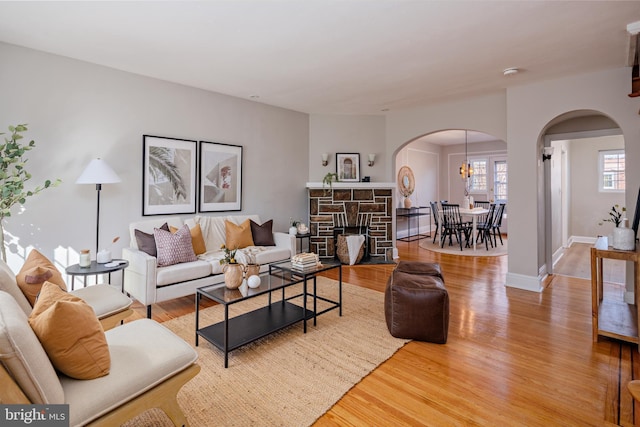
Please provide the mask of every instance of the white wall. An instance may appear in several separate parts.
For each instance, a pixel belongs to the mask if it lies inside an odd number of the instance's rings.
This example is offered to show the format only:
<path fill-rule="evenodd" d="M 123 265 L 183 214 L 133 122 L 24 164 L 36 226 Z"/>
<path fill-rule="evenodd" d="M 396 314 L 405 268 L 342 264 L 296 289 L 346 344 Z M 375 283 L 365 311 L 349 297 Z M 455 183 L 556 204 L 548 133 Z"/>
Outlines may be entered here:
<path fill-rule="evenodd" d="M 403 166 L 408 166 L 412 169 L 415 179 L 415 189 L 410 198 L 412 202 L 412 206 L 429 206 L 429 201 L 439 200 L 439 187 L 442 174 L 441 163 L 441 147 L 433 144 L 419 141 L 416 141 L 404 147 L 396 156 L 395 167 L 394 171 L 398 171 Z M 403 197 L 396 189 L 396 195 L 397 207 L 403 207 Z M 397 177 L 392 180 L 392 182 L 397 181 Z"/>
<path fill-rule="evenodd" d="M 3 64 L 0 68 L 0 125 L 4 130 L 9 124 L 26 123 L 30 125 L 26 137 L 36 141 L 36 149 L 29 153 L 28 169 L 33 175 L 33 186 L 47 178 L 60 178 L 64 181 L 60 187 L 48 190 L 27 201 L 24 211 L 16 210 L 6 223 L 7 232 L 14 237 L 9 247 L 11 268 L 18 270 L 28 247 L 36 247 L 49 257 L 55 257 L 61 268 L 76 261 L 79 248 L 95 248 L 96 192 L 94 185 L 76 185 L 75 181 L 90 160 L 99 156 L 107 161 L 122 179 L 122 183 L 103 186 L 101 201 L 101 242 L 107 242 L 117 235 L 121 237 L 113 251 L 119 255 L 121 246 L 128 245 L 128 223 L 142 219 L 142 134 L 236 144 L 244 147 L 242 212 L 259 214 L 264 221 L 273 218 L 276 230 L 287 230 L 289 217 L 304 218 L 307 212 L 305 183 L 308 179 L 309 115 L 119 71 L 66 58 L 0 43 L 0 56 Z M 229 215 L 227 211 L 212 215 Z"/>
<path fill-rule="evenodd" d="M 609 136 L 574 140 L 570 141 L 570 156 L 569 160 L 571 173 L 570 186 L 570 209 L 572 213 L 570 217 L 570 234 L 576 236 L 595 237 L 599 235 L 611 235 L 614 227 L 612 223 L 602 221 L 608 217 L 608 213 L 613 205 L 625 206 L 625 193 L 603 192 L 599 191 L 599 180 L 598 167 L 600 150 L 625 149 L 624 139 L 620 136 Z M 630 222 L 633 218 L 633 205 L 631 205 Z M 634 188 L 630 188 L 631 194 L 635 192 Z M 631 167 L 631 162 L 626 164 Z"/>
<path fill-rule="evenodd" d="M 630 84 L 630 71 L 627 67 L 618 69 L 580 75 L 509 89 L 507 93 L 508 117 L 508 159 L 510 171 L 519 171 L 509 176 L 509 218 L 511 223 L 507 283 L 528 289 L 540 290 L 540 270 L 544 263 L 544 214 L 542 168 L 539 144 L 547 126 L 553 119 L 567 112 L 581 110 L 594 110 L 608 116 L 621 126 L 625 141 L 637 141 L 640 136 L 640 122 L 638 118 L 638 100 L 627 96 Z M 627 164 L 634 164 L 640 157 L 640 145 L 628 143 L 625 145 Z M 628 187 L 633 188 L 640 182 L 640 169 L 629 169 L 626 175 Z M 625 205 L 635 206 L 635 195 L 628 191 Z"/>
<path fill-rule="evenodd" d="M 438 200 L 440 175 L 441 177 L 440 158 L 441 147 L 422 141 L 414 141 L 406 146 L 396 155 L 395 170 L 397 171 L 403 166 L 411 167 L 415 180 L 415 191 L 409 198 L 413 207 L 430 207 L 429 202 Z M 403 238 L 410 234 L 429 233 L 433 221 L 430 216 L 423 216 L 419 218 L 412 217 L 409 224 L 406 217 L 397 217 L 397 236 Z M 404 207 L 403 197 L 396 187 L 396 207 Z M 421 213 L 430 212 L 430 208 L 421 211 Z"/>
<path fill-rule="evenodd" d="M 387 152 L 394 152 L 407 142 L 425 134 L 448 129 L 472 129 L 493 135 L 507 142 L 509 171 L 509 248 L 507 285 L 539 291 L 542 278 L 540 271 L 544 263 L 544 210 L 542 162 L 539 149 L 542 136 L 551 120 L 565 113 L 580 110 L 591 110 L 604 114 L 620 125 L 626 141 L 640 141 L 640 121 L 638 117 L 638 98 L 628 98 L 630 79 L 630 68 L 618 69 L 580 75 L 523 86 L 510 88 L 502 93 L 390 113 L 387 117 Z M 626 143 L 627 161 L 631 164 L 640 158 L 640 145 Z M 627 173 L 627 185 L 633 189 L 640 180 L 640 169 L 635 168 Z M 627 192 L 626 206 L 635 206 L 635 192 Z"/>
<path fill-rule="evenodd" d="M 385 151 L 385 116 L 348 116 L 311 114 L 309 121 L 309 166 L 308 179 L 312 182 L 321 182 L 323 177 L 329 172 L 336 173 L 336 153 L 360 153 L 360 177 L 369 176 L 372 182 L 388 181 L 388 175 L 391 168 L 392 156 Z M 329 153 L 329 164 L 324 168 L 321 163 L 321 153 Z M 377 154 L 374 166 L 368 167 L 368 157 L 370 153 Z"/>

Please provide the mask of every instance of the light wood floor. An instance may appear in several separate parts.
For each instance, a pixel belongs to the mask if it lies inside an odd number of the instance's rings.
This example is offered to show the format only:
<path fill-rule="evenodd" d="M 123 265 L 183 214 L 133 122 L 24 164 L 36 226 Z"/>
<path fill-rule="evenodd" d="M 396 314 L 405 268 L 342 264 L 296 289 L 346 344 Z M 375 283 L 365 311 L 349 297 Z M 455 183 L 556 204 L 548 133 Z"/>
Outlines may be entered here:
<path fill-rule="evenodd" d="M 545 292 L 537 293 L 504 287 L 508 257 L 466 257 L 433 253 L 419 247 L 417 242 L 397 242 L 401 259 L 441 263 L 450 299 L 449 341 L 444 345 L 411 341 L 347 393 L 337 404 L 316 422 L 317 426 L 477 425 L 484 426 L 541 426 L 634 425 L 634 404 L 626 388 L 627 381 L 640 377 L 638 347 L 603 339 L 597 343 L 592 343 L 591 332 L 590 286 L 587 279 L 556 275 L 548 278 Z M 383 292 L 392 265 L 344 267 L 343 281 Z M 153 305 L 154 319 L 162 321 L 193 311 L 193 296 Z M 144 307 L 135 307 L 136 317 L 145 317 Z"/>

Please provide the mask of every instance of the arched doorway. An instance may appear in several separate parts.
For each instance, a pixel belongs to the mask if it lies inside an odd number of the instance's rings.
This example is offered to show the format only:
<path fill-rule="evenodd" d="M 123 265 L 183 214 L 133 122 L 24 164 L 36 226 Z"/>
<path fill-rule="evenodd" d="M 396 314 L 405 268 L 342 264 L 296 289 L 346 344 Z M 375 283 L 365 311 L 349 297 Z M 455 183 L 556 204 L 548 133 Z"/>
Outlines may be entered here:
<path fill-rule="evenodd" d="M 554 149 L 550 159 L 542 161 L 544 170 L 544 205 L 545 236 L 544 249 L 545 271 L 549 274 L 554 273 L 554 266 L 562 257 L 565 251 L 574 243 L 592 244 L 598 235 L 609 235 L 611 226 L 604 221 L 611 206 L 617 204 L 624 207 L 625 193 L 624 171 L 616 176 L 624 181 L 619 185 L 605 185 L 603 176 L 607 174 L 602 165 L 608 153 L 621 153 L 624 160 L 624 138 L 618 124 L 603 113 L 591 110 L 580 110 L 563 114 L 550 121 L 543 133 L 540 144 Z M 578 277 L 588 278 L 588 274 L 584 273 Z"/>
<path fill-rule="evenodd" d="M 483 132 L 474 130 L 456 129 L 448 129 L 425 134 L 408 141 L 396 150 L 394 154 L 395 162 L 395 170 L 393 176 L 397 176 L 397 171 L 403 166 L 410 166 L 415 176 L 415 190 L 411 197 L 412 206 L 429 206 L 430 201 L 448 200 L 457 203 L 461 203 L 464 196 L 465 184 L 459 173 L 459 168 L 465 157 L 465 131 L 467 139 L 468 147 L 467 153 L 469 160 L 483 161 L 493 166 L 495 160 L 506 162 L 507 150 L 507 145 L 505 141 Z M 478 200 L 488 200 L 495 198 L 493 182 L 493 168 L 489 167 L 487 171 L 487 185 L 483 195 L 479 193 L 473 196 Z M 402 238 L 404 231 L 408 228 L 399 219 L 397 237 Z M 431 226 L 425 222 L 421 226 L 420 233 L 428 233 Z M 401 195 L 397 193 L 398 208 L 403 199 Z M 508 225 L 505 221 L 503 230 L 507 232 Z"/>

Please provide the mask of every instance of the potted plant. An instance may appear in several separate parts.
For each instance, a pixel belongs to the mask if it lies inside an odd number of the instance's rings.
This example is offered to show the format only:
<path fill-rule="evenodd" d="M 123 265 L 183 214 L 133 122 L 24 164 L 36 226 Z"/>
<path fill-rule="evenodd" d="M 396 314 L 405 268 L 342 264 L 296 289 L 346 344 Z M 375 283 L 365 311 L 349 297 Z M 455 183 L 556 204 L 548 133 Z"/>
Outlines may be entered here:
<path fill-rule="evenodd" d="M 14 126 L 9 126 L 8 129 L 10 133 L 10 137 L 4 136 L 4 143 L 0 145 L 0 189 L 1 193 L 0 202 L 0 243 L 2 258 L 5 262 L 7 261 L 4 235 L 4 224 L 5 218 L 11 217 L 11 211 L 12 207 L 18 204 L 23 205 L 28 197 L 35 195 L 47 188 L 57 186 L 62 181 L 58 179 L 54 181 L 46 180 L 42 185 L 38 186 L 31 190 L 25 190 L 25 183 L 33 176 L 24 168 L 28 160 L 24 157 L 26 152 L 31 150 L 35 147 L 35 143 L 32 139 L 28 144 L 23 144 L 21 140 L 23 139 L 22 133 L 28 130 L 26 124 L 21 124 Z M 6 134 L 0 133 L 1 136 Z"/>
<path fill-rule="evenodd" d="M 323 188 L 329 187 L 329 189 L 332 189 L 332 186 L 333 182 L 339 182 L 338 174 L 329 172 L 323 178 Z"/>
<path fill-rule="evenodd" d="M 623 218 L 624 212 L 627 212 L 625 207 L 620 208 L 619 204 L 615 204 L 609 212 L 609 217 L 602 220 L 604 221 L 614 223 L 615 227 L 612 234 L 612 242 L 609 243 L 614 249 L 625 250 L 635 250 L 635 234 L 632 229 L 629 229 L 626 225 L 626 218 Z"/>
<path fill-rule="evenodd" d="M 289 231 L 288 231 L 290 235 L 296 235 L 298 231 L 297 228 L 297 227 L 300 223 L 300 221 L 298 220 L 293 220 L 291 217 L 290 219 L 290 224 Z"/>

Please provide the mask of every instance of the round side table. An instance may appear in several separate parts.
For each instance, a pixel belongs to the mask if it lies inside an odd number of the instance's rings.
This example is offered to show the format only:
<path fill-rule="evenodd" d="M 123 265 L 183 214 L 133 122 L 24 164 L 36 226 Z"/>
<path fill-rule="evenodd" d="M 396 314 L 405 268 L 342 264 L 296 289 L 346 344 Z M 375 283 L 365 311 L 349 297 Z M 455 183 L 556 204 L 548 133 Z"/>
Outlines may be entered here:
<path fill-rule="evenodd" d="M 111 280 L 111 273 L 117 271 L 122 271 L 122 280 L 121 291 L 124 292 L 124 269 L 129 265 L 128 261 L 121 259 L 114 259 L 110 262 L 116 262 L 119 264 L 111 267 L 107 267 L 106 264 L 100 264 L 95 261 L 92 261 L 90 267 L 82 267 L 78 264 L 71 265 L 66 268 L 65 272 L 72 277 L 71 286 L 71 290 L 74 290 L 74 284 L 75 276 L 86 276 L 95 275 L 97 284 L 97 276 L 101 274 L 109 274 L 109 283 Z"/>

